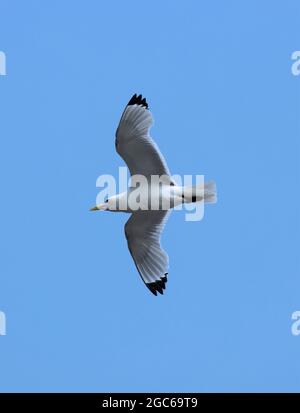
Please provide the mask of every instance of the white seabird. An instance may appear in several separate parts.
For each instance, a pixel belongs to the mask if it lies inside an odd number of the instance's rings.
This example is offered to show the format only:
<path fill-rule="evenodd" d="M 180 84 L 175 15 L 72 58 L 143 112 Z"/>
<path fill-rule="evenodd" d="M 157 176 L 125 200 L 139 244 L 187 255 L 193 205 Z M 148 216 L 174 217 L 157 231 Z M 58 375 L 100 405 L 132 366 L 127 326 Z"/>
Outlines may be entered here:
<path fill-rule="evenodd" d="M 201 187 L 179 187 L 173 180 L 165 160 L 156 144 L 150 136 L 149 131 L 153 123 L 153 118 L 147 104 L 146 99 L 135 94 L 128 103 L 122 115 L 116 134 L 116 150 L 126 163 L 130 171 L 131 177 L 131 186 L 127 191 L 109 198 L 104 203 L 91 208 L 92 211 L 105 210 L 116 212 L 127 212 L 132 214 L 125 225 L 125 231 L 128 247 L 140 276 L 153 295 L 163 294 L 167 280 L 169 259 L 167 253 L 162 249 L 160 241 L 161 234 L 171 209 L 176 206 L 183 203 L 197 202 L 216 203 L 216 190 L 214 182 L 210 182 Z M 132 183 L 136 176 L 143 176 L 146 181 L 140 182 L 139 208 L 135 210 L 130 202 L 130 197 L 137 188 Z M 151 180 L 154 175 L 162 178 L 159 185 Z M 159 206 L 153 210 L 152 201 Z M 152 190 L 150 198 L 148 192 Z"/>

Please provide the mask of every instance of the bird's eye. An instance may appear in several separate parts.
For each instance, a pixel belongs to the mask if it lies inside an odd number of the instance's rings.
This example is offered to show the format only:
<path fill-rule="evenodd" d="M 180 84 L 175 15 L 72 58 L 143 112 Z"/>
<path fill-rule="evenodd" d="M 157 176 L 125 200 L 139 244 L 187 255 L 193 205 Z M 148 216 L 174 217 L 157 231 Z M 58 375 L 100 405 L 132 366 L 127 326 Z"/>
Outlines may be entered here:
<path fill-rule="evenodd" d="M 106 204 L 108 201 L 108 199 L 106 199 L 105 202 Z"/>

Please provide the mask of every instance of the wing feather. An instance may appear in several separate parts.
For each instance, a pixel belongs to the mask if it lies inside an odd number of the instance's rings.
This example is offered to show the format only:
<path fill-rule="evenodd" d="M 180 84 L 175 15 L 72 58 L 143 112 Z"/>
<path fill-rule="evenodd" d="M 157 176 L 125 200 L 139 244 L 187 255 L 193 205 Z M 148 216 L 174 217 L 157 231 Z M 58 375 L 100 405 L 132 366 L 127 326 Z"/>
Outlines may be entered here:
<path fill-rule="evenodd" d="M 123 113 L 118 127 L 116 133 L 116 150 L 126 163 L 132 176 L 138 174 L 150 179 L 151 175 L 155 175 L 164 176 L 166 183 L 172 182 L 167 164 L 157 145 L 149 135 L 149 131 L 153 123 L 153 118 L 151 113 L 148 109 L 148 105 L 145 98 L 140 95 L 138 97 L 135 93 L 128 103 Z"/>
<path fill-rule="evenodd" d="M 127 240 L 129 250 L 132 256 L 137 269 L 141 277 L 151 292 L 156 296 L 158 291 L 162 295 L 165 288 L 167 280 L 169 260 L 167 253 L 162 248 L 160 242 L 161 234 L 169 215 L 169 211 L 142 211 L 140 210 L 133 213 L 125 225 L 125 233 Z"/>

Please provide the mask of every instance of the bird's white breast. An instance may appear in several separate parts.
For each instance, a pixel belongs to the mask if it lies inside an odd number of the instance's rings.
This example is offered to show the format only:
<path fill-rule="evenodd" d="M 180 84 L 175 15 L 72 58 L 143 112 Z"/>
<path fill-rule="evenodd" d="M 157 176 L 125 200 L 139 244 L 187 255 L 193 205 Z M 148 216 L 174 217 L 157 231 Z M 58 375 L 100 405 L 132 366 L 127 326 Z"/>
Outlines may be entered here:
<path fill-rule="evenodd" d="M 109 209 L 112 211 L 133 212 L 139 210 L 168 210 L 182 203 L 182 188 L 165 184 L 155 185 L 150 183 L 145 185 L 141 185 L 130 189 L 126 192 L 121 193 L 115 196 L 110 198 L 110 205 Z"/>

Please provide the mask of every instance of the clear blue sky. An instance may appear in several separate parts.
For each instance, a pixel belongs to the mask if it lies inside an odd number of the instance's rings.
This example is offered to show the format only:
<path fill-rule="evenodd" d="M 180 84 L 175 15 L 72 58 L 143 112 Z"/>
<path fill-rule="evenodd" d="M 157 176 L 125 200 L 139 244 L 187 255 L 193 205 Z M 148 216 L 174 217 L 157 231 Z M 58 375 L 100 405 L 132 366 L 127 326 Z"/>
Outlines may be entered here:
<path fill-rule="evenodd" d="M 300 309 L 299 220 L 299 116 L 300 78 L 291 75 L 291 53 L 300 49 L 299 1 L 109 1 L 20 1 L 0 0 L 0 49 L 7 55 L 7 76 L 0 76 L 0 135 L 1 225 L 0 308 L 7 316 L 7 335 L 0 338 L 0 391 L 300 391 L 300 336 L 291 335 L 291 313 Z M 218 204 L 207 207 L 203 222 L 185 222 L 183 212 L 173 212 L 163 235 L 163 244 L 170 257 L 170 275 L 166 295 L 153 297 L 141 282 L 127 249 L 123 228 L 127 214 L 89 213 L 97 195 L 96 178 L 103 173 L 116 174 L 123 163 L 114 150 L 114 133 L 124 105 L 135 91 L 146 95 L 155 118 L 152 134 L 168 161 L 172 173 L 203 174 L 218 184 Z"/>

